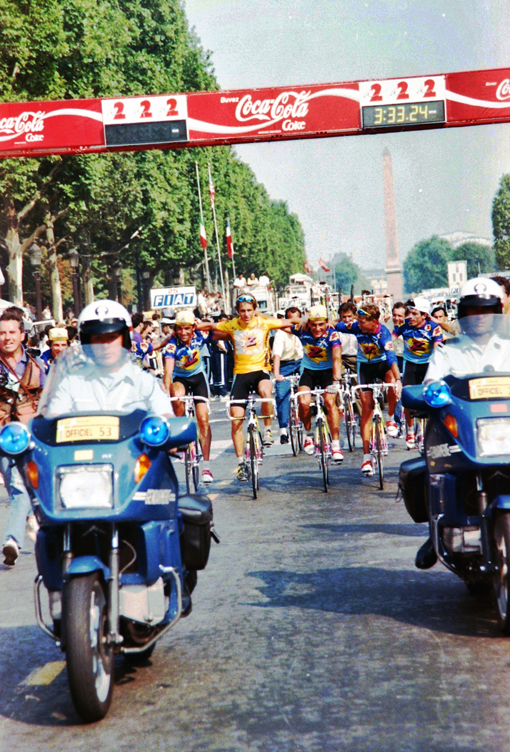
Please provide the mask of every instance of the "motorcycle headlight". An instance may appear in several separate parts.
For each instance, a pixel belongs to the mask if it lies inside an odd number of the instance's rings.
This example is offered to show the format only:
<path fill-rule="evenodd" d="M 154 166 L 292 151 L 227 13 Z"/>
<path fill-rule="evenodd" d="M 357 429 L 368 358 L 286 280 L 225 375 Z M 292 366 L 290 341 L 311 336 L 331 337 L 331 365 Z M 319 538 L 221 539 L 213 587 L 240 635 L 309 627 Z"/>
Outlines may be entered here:
<path fill-rule="evenodd" d="M 78 465 L 61 467 L 57 468 L 57 498 L 65 509 L 87 508 L 113 508 L 113 469 L 110 464 L 102 465 Z"/>
<path fill-rule="evenodd" d="M 30 435 L 28 430 L 24 424 L 17 422 L 11 422 L 3 427 L 0 433 L 0 448 L 5 454 L 12 455 L 18 455 L 26 451 L 30 443 Z"/>
<path fill-rule="evenodd" d="M 170 428 L 168 423 L 165 419 L 158 416 L 147 416 L 142 422 L 140 428 L 140 437 L 143 442 L 150 446 L 162 446 L 168 439 L 170 435 Z"/>
<path fill-rule="evenodd" d="M 423 396 L 428 405 L 435 408 L 443 407 L 452 403 L 450 390 L 445 381 L 433 381 L 424 388 Z"/>
<path fill-rule="evenodd" d="M 490 418 L 488 419 L 478 419 L 476 424 L 477 430 L 477 440 L 479 452 L 481 456 L 510 455 L 510 418 Z"/>

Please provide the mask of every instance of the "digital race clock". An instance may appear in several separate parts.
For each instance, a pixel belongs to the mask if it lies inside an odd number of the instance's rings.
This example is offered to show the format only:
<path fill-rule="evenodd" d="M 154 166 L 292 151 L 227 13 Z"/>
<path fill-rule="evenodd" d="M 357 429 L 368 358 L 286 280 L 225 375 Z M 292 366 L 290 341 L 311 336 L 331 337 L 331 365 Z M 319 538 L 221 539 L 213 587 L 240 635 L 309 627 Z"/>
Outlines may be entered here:
<path fill-rule="evenodd" d="M 405 103 L 385 104 L 362 107 L 362 114 L 363 128 L 380 128 L 400 126 L 410 126 L 424 124 L 440 123 L 445 122 L 445 112 L 444 101 L 439 100 L 413 103 Z"/>

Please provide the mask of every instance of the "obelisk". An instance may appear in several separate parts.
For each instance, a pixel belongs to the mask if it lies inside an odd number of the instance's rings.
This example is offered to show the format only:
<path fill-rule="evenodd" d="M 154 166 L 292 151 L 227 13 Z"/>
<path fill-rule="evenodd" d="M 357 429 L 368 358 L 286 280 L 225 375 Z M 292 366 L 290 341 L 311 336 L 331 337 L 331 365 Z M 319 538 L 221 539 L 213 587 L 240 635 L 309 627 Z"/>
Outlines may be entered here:
<path fill-rule="evenodd" d="M 403 292 L 403 287 L 402 270 L 399 259 L 397 224 L 392 163 L 391 154 L 387 146 L 383 152 L 383 174 L 384 196 L 385 233 L 386 247 L 386 261 L 387 293 L 393 296 L 393 303 L 402 300 Z"/>

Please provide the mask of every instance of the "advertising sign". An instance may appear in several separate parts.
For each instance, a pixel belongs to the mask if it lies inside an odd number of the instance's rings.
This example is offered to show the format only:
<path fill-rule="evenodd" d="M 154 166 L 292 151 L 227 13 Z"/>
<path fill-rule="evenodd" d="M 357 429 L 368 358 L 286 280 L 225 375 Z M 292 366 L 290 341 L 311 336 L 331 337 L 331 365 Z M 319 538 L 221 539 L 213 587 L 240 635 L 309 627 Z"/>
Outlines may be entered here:
<path fill-rule="evenodd" d="M 193 309 L 197 307 L 197 299 L 196 288 L 193 286 L 180 286 L 169 288 L 155 288 L 151 289 L 151 309 L 174 308 L 189 308 Z"/>

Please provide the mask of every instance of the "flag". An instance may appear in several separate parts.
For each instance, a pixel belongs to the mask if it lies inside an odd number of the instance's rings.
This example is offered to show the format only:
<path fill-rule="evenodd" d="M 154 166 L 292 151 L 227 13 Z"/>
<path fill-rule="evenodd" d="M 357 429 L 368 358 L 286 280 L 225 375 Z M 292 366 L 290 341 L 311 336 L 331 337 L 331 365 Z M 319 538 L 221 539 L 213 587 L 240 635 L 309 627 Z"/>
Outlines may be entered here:
<path fill-rule="evenodd" d="M 321 258 L 318 261 L 318 266 L 326 272 L 329 272 L 330 270 L 325 261 Z"/>
<path fill-rule="evenodd" d="M 212 179 L 212 178 L 209 174 L 209 192 L 211 204 L 213 208 L 215 204 L 215 190 L 214 185 Z"/>
<path fill-rule="evenodd" d="M 205 228 L 202 222 L 200 224 L 200 242 L 204 251 L 207 247 L 207 241 Z"/>
<path fill-rule="evenodd" d="M 309 263 L 308 260 L 306 260 L 303 266 L 304 270 L 309 274 L 312 273 L 312 268 Z"/>
<path fill-rule="evenodd" d="M 229 259 L 232 259 L 234 254 L 234 250 L 229 219 L 227 219 L 226 234 L 226 242 L 228 255 Z"/>

